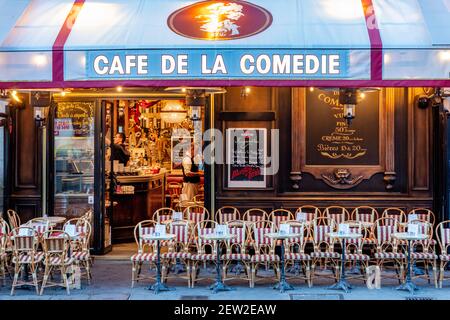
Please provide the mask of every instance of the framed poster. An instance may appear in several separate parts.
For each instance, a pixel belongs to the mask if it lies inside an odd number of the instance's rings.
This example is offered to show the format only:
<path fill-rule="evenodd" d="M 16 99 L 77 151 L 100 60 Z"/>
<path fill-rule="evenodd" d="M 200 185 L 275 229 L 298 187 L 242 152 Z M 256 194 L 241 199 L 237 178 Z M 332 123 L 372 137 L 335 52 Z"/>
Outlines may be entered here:
<path fill-rule="evenodd" d="M 182 171 L 182 162 L 184 155 L 185 157 L 185 152 L 190 150 L 190 146 L 193 142 L 193 137 L 189 136 L 171 136 L 171 168 L 172 172 L 181 173 Z"/>
<path fill-rule="evenodd" d="M 229 128 L 226 135 L 227 139 L 226 149 L 227 159 L 227 174 L 228 188 L 266 188 L 266 174 L 265 161 L 267 157 L 267 130 L 264 128 Z"/>

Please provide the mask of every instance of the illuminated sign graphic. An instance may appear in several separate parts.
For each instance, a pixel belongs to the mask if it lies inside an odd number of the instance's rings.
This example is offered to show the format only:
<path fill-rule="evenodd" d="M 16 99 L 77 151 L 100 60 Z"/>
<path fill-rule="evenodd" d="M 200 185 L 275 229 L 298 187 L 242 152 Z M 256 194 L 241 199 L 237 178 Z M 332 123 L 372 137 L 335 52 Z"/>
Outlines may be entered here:
<path fill-rule="evenodd" d="M 249 37 L 260 33 L 269 28 L 273 20 L 271 13 L 265 9 L 261 7 L 245 1 L 202 1 L 175 11 L 168 19 L 168 25 L 171 30 L 184 37 L 201 40 L 210 40 L 214 41 L 225 40 L 234 40 Z"/>

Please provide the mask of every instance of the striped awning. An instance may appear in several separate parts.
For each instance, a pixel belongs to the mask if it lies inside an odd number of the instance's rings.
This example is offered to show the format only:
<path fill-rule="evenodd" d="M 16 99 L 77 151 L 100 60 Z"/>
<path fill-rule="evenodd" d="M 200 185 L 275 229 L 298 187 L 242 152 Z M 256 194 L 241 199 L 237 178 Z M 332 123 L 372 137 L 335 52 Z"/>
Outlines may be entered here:
<path fill-rule="evenodd" d="M 222 86 L 245 85 L 291 86 L 450 86 L 450 0 L 256 0 L 246 1 L 114 0 L 0 0 L 0 88 L 78 88 L 124 86 L 150 86 L 207 85 Z"/>

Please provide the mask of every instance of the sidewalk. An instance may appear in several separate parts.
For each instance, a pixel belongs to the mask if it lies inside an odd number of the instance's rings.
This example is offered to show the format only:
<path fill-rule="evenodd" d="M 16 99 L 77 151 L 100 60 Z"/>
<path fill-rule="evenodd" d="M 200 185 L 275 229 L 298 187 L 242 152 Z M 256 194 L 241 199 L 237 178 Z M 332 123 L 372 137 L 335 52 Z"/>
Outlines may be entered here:
<path fill-rule="evenodd" d="M 175 291 L 163 292 L 157 295 L 147 289 L 150 282 L 139 282 L 131 290 L 131 265 L 129 261 L 119 260 L 104 260 L 98 259 L 94 261 L 93 272 L 93 279 L 90 286 L 83 280 L 81 290 L 71 290 L 71 296 L 66 295 L 65 289 L 59 288 L 49 288 L 45 290 L 43 296 L 36 296 L 34 289 L 23 288 L 17 288 L 15 296 L 10 296 L 11 281 L 7 280 L 6 285 L 0 288 L 0 300 L 181 300 L 277 300 L 405 300 L 412 296 L 407 292 L 394 290 L 398 283 L 394 280 L 383 280 L 381 290 L 369 290 L 362 281 L 350 280 L 354 288 L 349 294 L 342 291 L 327 290 L 327 286 L 333 283 L 331 279 L 315 279 L 313 288 L 308 288 L 304 281 L 298 280 L 289 282 L 295 286 L 296 290 L 283 293 L 272 289 L 273 281 L 268 279 L 256 284 L 254 288 L 249 288 L 245 281 L 231 281 L 227 283 L 236 289 L 230 292 L 221 292 L 213 295 L 208 288 L 212 281 L 206 280 L 197 284 L 194 289 L 187 288 L 187 281 L 182 279 L 169 280 L 168 285 L 175 288 Z M 450 282 L 444 282 L 443 289 L 435 289 L 433 283 L 429 284 L 423 279 L 419 279 L 414 282 L 420 286 L 420 290 L 413 297 L 422 299 L 445 300 L 450 300 Z M 210 277 L 215 277 L 213 272 Z"/>

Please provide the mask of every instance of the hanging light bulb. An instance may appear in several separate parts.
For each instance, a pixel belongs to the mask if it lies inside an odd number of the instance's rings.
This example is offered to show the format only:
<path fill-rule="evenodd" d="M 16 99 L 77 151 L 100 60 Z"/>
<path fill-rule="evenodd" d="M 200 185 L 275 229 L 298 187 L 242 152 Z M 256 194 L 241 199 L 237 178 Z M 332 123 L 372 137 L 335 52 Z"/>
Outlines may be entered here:
<path fill-rule="evenodd" d="M 171 100 L 166 103 L 166 105 L 161 109 L 160 116 L 161 116 L 161 120 L 167 123 L 180 123 L 186 119 L 186 111 L 183 107 L 180 101 L 175 100 Z"/>

